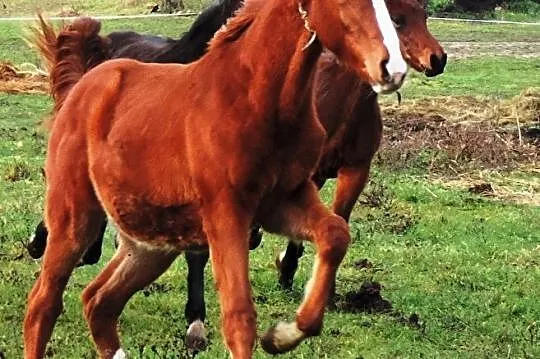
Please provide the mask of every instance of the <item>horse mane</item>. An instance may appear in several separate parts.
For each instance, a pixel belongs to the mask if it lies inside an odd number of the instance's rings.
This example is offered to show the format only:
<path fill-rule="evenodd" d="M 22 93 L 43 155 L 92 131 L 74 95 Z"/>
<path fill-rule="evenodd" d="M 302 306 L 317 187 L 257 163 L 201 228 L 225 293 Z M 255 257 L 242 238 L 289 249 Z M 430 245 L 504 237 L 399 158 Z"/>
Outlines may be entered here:
<path fill-rule="evenodd" d="M 216 33 L 211 41 L 209 42 L 208 51 L 222 46 L 227 43 L 236 41 L 250 26 L 253 22 L 258 12 L 265 2 L 262 0 L 250 0 L 239 9 L 233 17 L 228 19 L 228 20 Z"/>
<path fill-rule="evenodd" d="M 84 17 L 75 20 L 72 24 L 66 25 L 57 33 L 53 26 L 44 19 L 41 14 L 38 14 L 38 23 L 30 30 L 34 33 L 33 43 L 39 51 L 49 72 L 51 94 L 55 101 L 54 114 L 61 108 L 71 89 L 86 72 L 109 58 L 107 40 L 99 35 L 101 23 L 95 19 Z"/>

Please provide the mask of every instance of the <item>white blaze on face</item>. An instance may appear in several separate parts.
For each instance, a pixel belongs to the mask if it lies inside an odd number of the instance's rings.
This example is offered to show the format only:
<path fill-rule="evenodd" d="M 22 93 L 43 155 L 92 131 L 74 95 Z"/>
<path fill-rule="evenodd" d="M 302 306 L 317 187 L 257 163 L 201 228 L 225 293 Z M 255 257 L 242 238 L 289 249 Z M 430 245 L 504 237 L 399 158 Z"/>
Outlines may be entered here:
<path fill-rule="evenodd" d="M 394 74 L 406 74 L 407 70 L 407 65 L 402 56 L 400 48 L 400 42 L 386 5 L 385 0 L 372 0 L 378 25 L 383 37 L 383 42 L 389 53 L 389 60 L 386 66 L 387 71 L 392 78 Z"/>

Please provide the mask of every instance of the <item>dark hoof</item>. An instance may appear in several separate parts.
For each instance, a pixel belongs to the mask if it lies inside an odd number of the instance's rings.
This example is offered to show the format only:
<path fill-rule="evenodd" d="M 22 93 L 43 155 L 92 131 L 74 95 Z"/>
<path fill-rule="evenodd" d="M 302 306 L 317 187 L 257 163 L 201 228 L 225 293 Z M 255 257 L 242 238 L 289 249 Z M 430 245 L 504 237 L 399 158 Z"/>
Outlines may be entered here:
<path fill-rule="evenodd" d="M 261 347 L 268 353 L 273 355 L 285 353 L 292 350 L 298 346 L 307 335 L 297 328 L 296 323 L 287 323 L 281 322 L 267 330 L 260 340 Z"/>
<path fill-rule="evenodd" d="M 42 257 L 46 246 L 46 242 L 36 242 L 34 237 L 32 237 L 26 247 L 28 254 L 34 259 L 38 259 Z"/>
<path fill-rule="evenodd" d="M 38 259 L 42 257 L 44 253 L 47 243 L 48 232 L 43 221 L 41 221 L 36 227 L 34 233 L 30 238 L 28 244 L 27 242 L 26 248 L 30 256 L 34 259 Z"/>
<path fill-rule="evenodd" d="M 250 234 L 249 245 L 249 249 L 252 250 L 256 249 L 260 244 L 262 240 L 263 235 L 263 231 L 258 227 L 256 227 L 251 230 Z"/>
<path fill-rule="evenodd" d="M 208 345 L 208 338 L 207 340 L 204 324 L 201 320 L 197 320 L 191 323 L 187 331 L 186 338 L 186 345 L 189 351 L 194 352 L 199 352 L 205 350 Z"/>
<path fill-rule="evenodd" d="M 34 235 L 33 235 L 26 246 L 26 248 L 30 256 L 34 259 L 38 259 L 42 257 L 44 253 L 46 246 L 47 242 L 46 241 L 46 237 L 44 238 Z"/>

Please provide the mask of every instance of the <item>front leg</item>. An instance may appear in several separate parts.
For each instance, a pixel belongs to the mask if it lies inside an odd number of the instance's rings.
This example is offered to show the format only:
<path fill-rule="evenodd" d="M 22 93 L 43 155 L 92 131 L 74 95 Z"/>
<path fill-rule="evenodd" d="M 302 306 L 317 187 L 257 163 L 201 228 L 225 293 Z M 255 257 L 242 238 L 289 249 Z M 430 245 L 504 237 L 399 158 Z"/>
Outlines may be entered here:
<path fill-rule="evenodd" d="M 368 180 L 370 168 L 370 161 L 366 161 L 368 162 L 361 165 L 355 166 L 342 167 L 338 170 L 338 174 L 334 201 L 332 206 L 334 213 L 340 216 L 348 222 L 353 208 L 359 196 L 365 187 Z"/>
<path fill-rule="evenodd" d="M 279 323 L 266 332 L 261 341 L 263 349 L 269 353 L 274 354 L 286 352 L 293 349 L 305 338 L 319 334 L 322 327 L 324 312 L 335 278 L 337 270 L 347 250 L 350 240 L 348 226 L 342 218 L 330 212 L 321 201 L 316 186 L 311 182 L 307 182 L 278 206 L 273 217 L 266 219 L 263 225 L 266 229 L 295 238 L 308 240 L 314 243 L 316 250 L 316 255 L 312 277 L 306 286 L 305 297 L 297 312 L 296 319 L 293 323 Z"/>
<path fill-rule="evenodd" d="M 244 207 L 236 202 L 236 198 L 233 193 L 222 193 L 203 208 L 203 218 L 204 228 L 208 241 L 212 266 L 220 301 L 222 324 L 222 334 L 233 359 L 248 359 L 252 357 L 256 334 L 256 317 L 248 271 L 249 232 L 252 219 Z"/>

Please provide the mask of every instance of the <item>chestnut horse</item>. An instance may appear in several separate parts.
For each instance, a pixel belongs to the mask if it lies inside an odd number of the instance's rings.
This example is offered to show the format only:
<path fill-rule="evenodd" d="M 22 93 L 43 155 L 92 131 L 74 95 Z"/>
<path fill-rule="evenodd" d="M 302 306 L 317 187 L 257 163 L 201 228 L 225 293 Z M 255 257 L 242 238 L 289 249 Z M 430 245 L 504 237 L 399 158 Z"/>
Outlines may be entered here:
<path fill-rule="evenodd" d="M 371 162 L 380 144 L 382 133 L 382 121 L 380 107 L 377 100 L 377 95 L 372 89 L 370 85 L 357 76 L 354 71 L 340 64 L 337 58 L 330 54 L 325 54 L 319 61 L 317 75 L 315 81 L 314 99 L 318 117 L 328 134 L 321 159 L 313 178 L 318 188 L 322 187 L 329 178 L 337 178 L 334 200 L 332 206 L 333 212 L 348 221 L 353 208 L 368 179 Z M 411 67 L 429 77 L 443 73 L 447 60 L 447 56 L 442 47 L 430 33 L 427 27 L 427 16 L 424 5 L 424 0 L 388 0 L 387 5 L 401 42 L 403 55 Z M 291 288 L 299 259 L 303 253 L 303 245 L 300 241 L 290 240 L 286 250 L 281 253 L 276 260 L 279 273 L 279 281 L 283 288 Z"/>
<path fill-rule="evenodd" d="M 335 135 L 335 126 L 346 126 L 343 132 L 351 131 L 349 139 L 357 137 L 363 145 L 350 155 L 362 159 L 356 167 L 352 162 L 348 165 L 365 174 L 362 182 L 344 182 L 344 175 L 340 177 L 338 187 L 348 183 L 349 187 L 340 190 L 341 196 L 337 199 L 350 202 L 349 212 L 366 182 L 370 163 L 380 141 L 381 119 L 375 97 L 367 84 L 361 85 L 355 74 L 339 66 L 332 56 L 327 55 L 319 61 L 318 71 L 324 70 L 341 80 L 332 85 L 335 94 L 348 94 L 345 98 L 329 100 L 329 95 L 321 94 L 327 101 L 318 101 L 318 111 L 325 113 L 323 125 Z M 110 41 L 101 41 L 108 46 L 100 51 L 109 53 L 112 58 L 123 56 L 150 62 L 161 62 L 165 59 L 181 63 L 203 54 L 204 50 L 199 46 L 206 37 L 210 38 L 211 29 L 219 23 L 214 17 L 229 14 L 237 4 L 223 3 L 205 10 L 181 40 L 174 40 L 128 32 L 111 33 L 107 36 Z M 426 13 L 421 0 L 392 0 L 387 2 L 389 11 L 398 33 L 407 62 L 418 71 L 423 72 L 428 76 L 434 76 L 443 72 L 447 57 L 438 43 L 427 30 L 426 21 Z M 208 252 L 186 252 L 188 267 L 188 296 L 185 313 L 189 325 L 186 337 L 188 347 L 202 349 L 206 342 L 204 323 L 206 311 L 204 297 L 204 268 L 208 260 Z M 285 289 L 291 287 L 298 260 L 303 252 L 302 244 L 291 241 L 286 251 L 282 253 L 277 262 L 280 273 L 280 282 Z M 334 148 L 341 146 L 344 153 L 354 148 L 341 136 L 331 136 L 334 152 L 323 154 L 326 161 L 326 168 L 319 167 L 315 180 L 320 188 L 324 183 L 326 176 L 335 177 L 338 169 L 329 169 L 329 163 L 336 168 L 342 166 Z M 95 243 L 87 251 L 81 260 L 85 264 L 95 264 L 101 255 L 101 246 L 104 226 Z M 36 248 L 36 242 L 44 250 L 47 232 L 42 221 L 36 229 L 32 248 Z M 315 84 L 318 92 L 328 91 L 328 82 L 335 79 L 330 76 L 321 76 Z M 254 248 L 260 242 L 261 236 L 258 229 L 251 234 L 250 248 Z M 342 109 L 348 110 L 346 103 L 359 103 L 357 110 L 345 115 L 338 115 Z M 81 42 L 96 43 L 95 39 L 80 38 Z M 348 215 L 336 209 L 336 213 L 348 220 Z M 41 39 L 41 48 L 46 50 L 45 41 Z M 43 28 L 42 33 L 52 32 L 50 28 Z M 88 58 L 81 59 L 83 63 L 89 63 Z M 70 31 L 77 31 L 75 27 L 70 27 Z M 196 39 L 186 43 L 186 39 Z"/>
<path fill-rule="evenodd" d="M 99 28 L 89 33 L 87 28 L 78 29 L 77 24 L 65 28 L 62 34 L 62 41 L 69 41 L 83 50 L 80 65 L 86 71 L 109 59 L 126 57 L 146 62 L 167 63 L 187 63 L 197 60 L 206 52 L 208 42 L 218 30 L 240 5 L 240 0 L 223 0 L 205 10 L 197 18 L 186 33 L 178 40 L 126 31 L 109 33 L 105 38 L 99 36 Z M 208 260 L 208 252 L 187 252 L 185 253 L 188 266 L 188 298 L 185 309 L 185 314 L 188 324 L 186 339 L 188 347 L 199 350 L 203 348 L 207 341 L 203 324 L 206 316 L 204 297 L 204 268 Z M 46 66 L 50 71 L 54 66 L 56 60 L 54 51 L 58 37 L 53 28 L 41 19 L 38 28 L 34 29 L 36 37 L 35 43 L 45 61 Z M 45 250 L 48 232 L 42 220 L 36 228 L 27 248 L 31 257 L 36 259 L 42 256 Z M 101 250 L 106 224 L 104 220 L 97 239 L 88 249 L 81 258 L 80 265 L 97 263 L 101 255 Z M 255 248 L 260 242 L 263 234 L 256 229 L 250 236 L 250 249 Z M 57 78 L 51 77 L 51 88 L 55 88 Z"/>
<path fill-rule="evenodd" d="M 120 244 L 115 256 L 83 293 L 84 312 L 100 357 L 124 356 L 117 331 L 118 318 L 130 297 L 162 274 L 182 251 L 209 248 L 220 300 L 223 336 L 233 358 L 251 358 L 256 336 L 256 319 L 248 273 L 248 235 L 251 223 L 260 223 L 265 230 L 312 241 L 317 250 L 312 281 L 307 285 L 305 297 L 293 321 L 270 328 L 262 339 L 262 347 L 269 353 L 289 352 L 307 337 L 320 334 L 326 304 L 337 269 L 346 252 L 350 240 L 347 223 L 324 206 L 311 179 L 325 140 L 325 132 L 316 116 L 311 99 L 315 69 L 323 47 L 335 53 L 339 60 L 369 82 L 377 92 L 390 93 L 402 85 L 407 69 L 399 48 L 399 41 L 383 0 L 335 0 L 273 1 L 249 0 L 223 31 L 214 36 L 206 55 L 190 65 L 146 64 L 131 60 L 110 60 L 85 73 L 74 59 L 81 53 L 66 54 L 60 42 L 57 55 L 63 58 L 50 74 L 64 78 L 54 90 L 57 110 L 51 132 L 46 163 L 47 185 L 45 221 L 49 236 L 39 276 L 30 294 L 24 324 L 25 357 L 42 358 L 56 320 L 62 309 L 62 294 L 73 269 L 86 249 L 96 238 L 107 213 L 119 230 Z M 91 29 L 93 20 L 82 19 Z M 171 96 L 184 102 L 166 101 Z"/>

